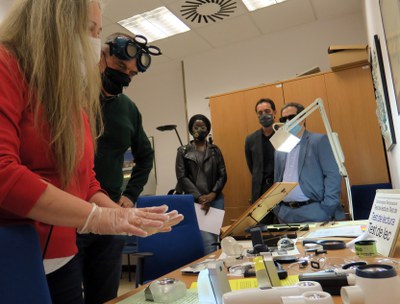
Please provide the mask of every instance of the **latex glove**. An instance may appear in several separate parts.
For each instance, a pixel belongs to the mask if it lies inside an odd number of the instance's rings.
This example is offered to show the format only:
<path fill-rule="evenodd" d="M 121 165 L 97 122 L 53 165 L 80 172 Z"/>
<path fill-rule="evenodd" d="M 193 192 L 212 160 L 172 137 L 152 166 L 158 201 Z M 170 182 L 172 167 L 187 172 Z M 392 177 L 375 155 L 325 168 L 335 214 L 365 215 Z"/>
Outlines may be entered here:
<path fill-rule="evenodd" d="M 154 234 L 160 232 L 168 232 L 172 230 L 172 227 L 176 225 L 184 219 L 184 215 L 180 214 L 175 210 L 172 211 L 165 214 L 168 215 L 169 219 L 164 223 L 163 227 L 159 228 L 154 228 L 144 229 L 150 234 L 148 235 Z"/>
<path fill-rule="evenodd" d="M 93 207 L 82 229 L 77 232 L 82 234 L 87 233 L 117 235 L 126 234 L 144 237 L 167 228 L 174 224 L 176 216 L 171 216 L 170 213 L 164 213 L 167 211 L 168 207 L 164 205 L 159 207 L 139 208 L 106 208 L 98 207 L 96 204 L 92 203 Z"/>

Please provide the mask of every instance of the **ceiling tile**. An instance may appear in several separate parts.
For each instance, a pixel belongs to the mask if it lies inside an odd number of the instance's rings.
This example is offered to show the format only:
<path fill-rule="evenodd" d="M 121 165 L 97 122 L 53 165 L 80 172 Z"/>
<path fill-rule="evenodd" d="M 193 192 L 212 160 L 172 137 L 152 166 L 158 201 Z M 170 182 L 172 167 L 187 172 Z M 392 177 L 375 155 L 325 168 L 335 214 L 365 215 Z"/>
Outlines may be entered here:
<path fill-rule="evenodd" d="M 154 45 L 157 45 L 162 51 L 164 55 L 172 59 L 177 59 L 186 57 L 191 55 L 196 54 L 207 51 L 212 49 L 212 47 L 207 41 L 200 37 L 197 33 L 193 31 L 187 32 L 154 42 Z"/>
<path fill-rule="evenodd" d="M 312 5 L 317 16 L 318 20 L 322 20 L 330 18 L 335 18 L 341 16 L 349 14 L 353 14 L 362 11 L 363 5 L 364 0 L 352 0 L 340 1 L 340 5 L 338 5 L 338 1 L 326 0 L 311 0 Z"/>
<path fill-rule="evenodd" d="M 158 7 L 163 6 L 162 2 L 158 0 L 116 0 L 118 1 L 112 0 L 103 0 L 103 15 L 116 22 L 134 15 L 149 11 Z"/>
<path fill-rule="evenodd" d="M 117 23 L 110 23 L 107 25 L 106 26 L 103 22 L 103 28 L 102 32 L 100 36 L 101 40 L 104 42 L 108 36 L 112 34 L 117 32 L 124 33 L 129 34 L 127 35 L 132 35 L 132 33 Z"/>
<path fill-rule="evenodd" d="M 312 22 L 316 20 L 311 4 L 309 0 L 288 0 L 288 1 L 254 11 L 251 15 L 251 17 L 254 21 L 257 27 L 261 30 L 262 34 L 266 34 L 281 31 L 296 26 Z"/>
<path fill-rule="evenodd" d="M 253 22 L 248 15 L 244 15 L 234 18 L 230 19 L 220 23 L 212 24 L 195 30 L 214 47 L 220 47 L 229 44 L 246 40 L 251 39 L 255 37 L 260 35 L 260 31 L 255 27 Z"/>

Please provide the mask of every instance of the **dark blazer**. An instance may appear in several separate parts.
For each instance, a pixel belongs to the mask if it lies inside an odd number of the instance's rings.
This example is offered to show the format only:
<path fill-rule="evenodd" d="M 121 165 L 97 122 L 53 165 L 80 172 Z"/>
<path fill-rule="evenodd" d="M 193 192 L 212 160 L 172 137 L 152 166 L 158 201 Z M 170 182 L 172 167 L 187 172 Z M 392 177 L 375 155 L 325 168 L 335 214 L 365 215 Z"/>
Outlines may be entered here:
<path fill-rule="evenodd" d="M 259 129 L 246 137 L 245 142 L 245 154 L 247 165 L 249 169 L 252 176 L 252 202 L 254 202 L 259 198 L 261 194 L 261 190 L 263 182 L 263 170 L 264 166 L 263 153 L 263 148 L 262 144 L 263 136 L 262 129 Z"/>
<path fill-rule="evenodd" d="M 304 194 L 314 202 L 316 202 L 296 209 L 280 205 L 273 210 L 280 220 L 287 223 L 304 222 L 313 222 L 330 220 L 334 218 L 342 221 L 345 217 L 340 201 L 341 183 L 341 178 L 330 144 L 326 135 L 316 133 L 312 133 L 305 130 L 300 142 L 300 148 L 298 164 L 299 184 Z M 274 180 L 278 182 L 282 181 L 285 168 L 287 153 L 275 151 L 275 163 Z"/>
<path fill-rule="evenodd" d="M 195 147 L 193 143 L 179 147 L 177 152 L 176 165 L 176 174 L 178 182 L 177 188 L 187 194 L 192 194 L 195 200 L 197 200 L 201 194 L 209 194 L 207 193 L 201 193 L 196 186 L 197 182 L 199 167 L 195 154 Z M 203 168 L 204 172 L 207 177 L 207 181 L 209 192 L 215 192 L 217 195 L 220 194 L 227 181 L 227 175 L 224 160 L 220 149 L 215 145 L 207 143 L 207 146 L 203 163 Z"/>

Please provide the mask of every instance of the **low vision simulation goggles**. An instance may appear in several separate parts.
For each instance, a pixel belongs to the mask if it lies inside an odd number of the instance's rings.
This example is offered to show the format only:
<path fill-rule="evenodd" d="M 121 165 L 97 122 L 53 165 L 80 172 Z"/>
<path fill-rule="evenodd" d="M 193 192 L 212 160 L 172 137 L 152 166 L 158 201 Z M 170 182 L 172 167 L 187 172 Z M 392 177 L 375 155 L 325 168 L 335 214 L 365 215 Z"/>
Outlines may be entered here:
<path fill-rule="evenodd" d="M 107 42 L 110 48 L 110 56 L 114 55 L 122 60 L 127 60 L 136 59 L 139 72 L 145 72 L 149 67 L 151 63 L 151 55 L 157 56 L 162 54 L 160 49 L 155 46 L 147 45 L 147 41 L 146 37 L 140 35 L 136 35 L 133 39 L 123 36 L 118 36 L 112 41 Z"/>

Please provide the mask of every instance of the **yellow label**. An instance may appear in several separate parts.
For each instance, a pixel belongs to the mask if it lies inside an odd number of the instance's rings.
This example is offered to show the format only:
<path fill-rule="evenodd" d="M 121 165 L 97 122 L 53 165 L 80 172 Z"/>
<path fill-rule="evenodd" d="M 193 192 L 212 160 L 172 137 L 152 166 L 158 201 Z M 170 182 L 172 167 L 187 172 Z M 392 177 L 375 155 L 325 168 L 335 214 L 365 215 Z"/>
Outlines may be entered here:
<path fill-rule="evenodd" d="M 266 270 L 265 267 L 263 260 L 263 257 L 262 256 L 258 256 L 254 258 L 255 270 L 256 271 L 262 270 Z"/>

